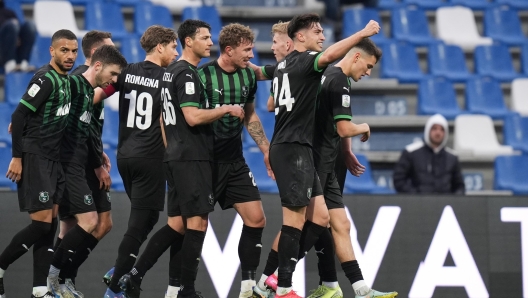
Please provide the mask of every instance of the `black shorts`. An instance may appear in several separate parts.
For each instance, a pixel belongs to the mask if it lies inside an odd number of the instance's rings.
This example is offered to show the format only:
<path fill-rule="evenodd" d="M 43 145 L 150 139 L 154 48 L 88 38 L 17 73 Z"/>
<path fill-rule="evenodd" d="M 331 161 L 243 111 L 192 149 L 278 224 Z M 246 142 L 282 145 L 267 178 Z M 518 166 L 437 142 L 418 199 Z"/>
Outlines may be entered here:
<path fill-rule="evenodd" d="M 252 173 L 244 160 L 243 160 L 231 163 L 214 163 L 213 168 L 213 180 L 215 201 L 218 202 L 223 210 L 230 208 L 232 208 L 235 203 L 241 203 L 261 200 L 260 194 Z"/>
<path fill-rule="evenodd" d="M 110 192 L 105 191 L 105 190 L 100 188 L 100 184 L 99 180 L 96 175 L 94 169 L 88 166 L 86 169 L 86 178 L 93 197 L 97 212 L 97 213 L 101 213 L 111 211 L 111 197 Z"/>
<path fill-rule="evenodd" d="M 338 184 L 340 188 L 341 194 L 343 193 L 347 172 L 348 170 L 345 163 L 343 154 L 342 150 L 338 150 L 338 152 L 335 163 L 334 167 L 334 171 L 337 179 Z"/>
<path fill-rule="evenodd" d="M 323 194 L 318 175 L 315 170 L 312 152 L 310 147 L 295 143 L 283 143 L 273 145 L 270 150 L 270 161 L 272 169 L 275 175 L 281 199 L 282 206 L 287 207 L 303 207 L 310 205 L 310 198 Z"/>
<path fill-rule="evenodd" d="M 335 172 L 334 170 L 332 173 L 319 173 L 321 184 L 323 191 L 326 204 L 328 209 L 344 208 L 343 198 L 342 195 Z"/>
<path fill-rule="evenodd" d="M 161 159 L 135 158 L 124 158 L 122 159 L 117 159 L 117 164 L 119 172 L 122 178 L 125 190 L 131 202 L 131 207 L 137 209 L 142 209 L 158 211 L 163 211 L 164 207 L 165 195 L 166 181 L 163 169 L 163 163 Z"/>
<path fill-rule="evenodd" d="M 22 174 L 21 179 L 17 185 L 19 205 L 20 211 L 32 213 L 43 210 L 51 210 L 54 204 L 58 204 L 63 195 L 65 184 L 65 180 L 63 170 L 60 162 L 50 160 L 42 156 L 30 153 L 23 153 L 22 162 Z"/>
<path fill-rule="evenodd" d="M 85 167 L 74 163 L 62 163 L 63 168 L 66 181 L 66 185 L 63 198 L 60 200 L 59 207 L 59 216 L 61 219 L 70 218 L 75 215 L 90 212 L 96 211 L 96 209 L 92 194 L 87 182 L 86 177 Z"/>
<path fill-rule="evenodd" d="M 169 161 L 164 163 L 164 167 L 169 189 L 167 201 L 168 216 L 172 217 L 177 216 L 184 216 L 188 217 L 198 215 L 207 214 L 213 211 L 215 202 L 213 193 L 212 176 L 212 164 L 208 161 Z"/>

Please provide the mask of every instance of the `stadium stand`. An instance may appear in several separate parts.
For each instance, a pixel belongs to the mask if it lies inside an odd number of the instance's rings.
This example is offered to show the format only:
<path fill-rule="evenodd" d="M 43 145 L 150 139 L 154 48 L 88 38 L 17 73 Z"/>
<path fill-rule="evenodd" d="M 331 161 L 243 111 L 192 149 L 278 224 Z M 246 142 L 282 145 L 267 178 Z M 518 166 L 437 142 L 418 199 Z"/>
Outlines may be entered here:
<path fill-rule="evenodd" d="M 526 43 L 526 38 L 522 31 L 521 25 L 517 10 L 509 8 L 508 6 L 494 6 L 485 10 L 484 15 L 484 31 L 486 36 L 493 38 L 494 41 L 498 41 L 510 45 L 521 45 Z"/>
<path fill-rule="evenodd" d="M 516 78 L 520 77 L 520 74 L 515 71 L 513 64 L 512 58 L 507 46 L 500 44 L 494 44 L 487 46 L 479 46 L 475 48 L 474 57 L 475 73 L 482 75 L 491 76 L 501 81 L 508 82 Z"/>
<path fill-rule="evenodd" d="M 121 43 L 120 49 L 123 55 L 128 63 L 134 63 L 142 61 L 145 59 L 145 51 L 141 48 L 140 39 L 140 35 L 130 34 L 125 37 L 121 39 Z M 178 52 L 180 54 L 182 53 Z"/>
<path fill-rule="evenodd" d="M 421 8 L 414 6 L 409 6 L 405 7 L 399 7 L 394 9 L 391 14 L 391 25 L 393 38 L 400 40 L 407 41 L 415 45 L 421 46 L 425 46 L 430 44 L 436 42 L 436 39 L 432 37 L 429 30 L 427 18 L 425 12 Z"/>
<path fill-rule="evenodd" d="M 495 170 L 494 179 L 494 190 L 511 190 L 515 194 L 528 194 L 528 183 L 526 183 L 526 170 L 528 167 L 528 155 L 522 155 L 518 156 L 498 156 L 495 161 L 494 166 Z"/>
<path fill-rule="evenodd" d="M 439 8 L 450 4 L 446 1 L 442 0 L 404 0 L 403 2 L 406 4 L 411 4 L 416 5 L 428 10 L 435 10 Z"/>
<path fill-rule="evenodd" d="M 119 40 L 128 36 L 129 32 L 126 30 L 123 15 L 121 11 L 121 6 L 117 3 L 113 2 L 93 1 L 87 2 L 85 13 L 85 25 L 87 30 L 98 30 L 110 32 L 112 33 L 112 39 Z"/>
<path fill-rule="evenodd" d="M 504 122 L 503 130 L 504 142 L 507 145 L 511 146 L 516 150 L 521 150 L 524 154 L 528 154 L 528 117 L 523 117 L 518 114 L 512 113 L 505 117 Z"/>
<path fill-rule="evenodd" d="M 453 5 L 458 5 L 468 7 L 474 10 L 481 10 L 485 9 L 491 5 L 490 1 L 486 0 L 452 0 L 449 2 Z"/>
<path fill-rule="evenodd" d="M 367 24 L 370 20 L 374 20 L 381 24 L 381 19 L 377 10 L 368 8 L 362 9 L 354 8 L 350 8 L 343 11 L 343 19 L 342 38 L 349 36 L 355 33 L 364 28 L 365 24 Z M 380 28 L 380 32 L 376 35 L 371 38 L 375 43 L 379 45 L 383 44 L 388 41 L 387 35 L 384 32 L 383 28 Z"/>
<path fill-rule="evenodd" d="M 11 147 L 12 146 L 8 143 L 4 142 L 0 142 L 0 169 L 7 171 L 8 168 L 12 158 Z M 14 183 L 3 175 L 0 175 L 0 188 L 6 189 L 16 190 L 16 183 Z"/>
<path fill-rule="evenodd" d="M 521 46 L 521 52 L 520 56 L 521 60 L 521 72 L 526 75 L 528 75 L 528 42 Z"/>
<path fill-rule="evenodd" d="M 118 138 L 119 116 L 118 112 L 106 106 L 104 110 L 104 124 L 103 128 L 102 141 L 104 144 L 108 144 L 108 147 L 117 147 Z"/>
<path fill-rule="evenodd" d="M 442 42 L 436 42 L 438 43 L 431 44 L 428 49 L 428 61 L 429 71 L 432 75 L 443 76 L 455 82 L 465 82 L 471 75 L 468 70 L 465 60 L 464 54 L 461 48 L 455 45 L 447 45 Z"/>
<path fill-rule="evenodd" d="M 421 80 L 424 76 L 424 74 L 420 68 L 418 57 L 413 46 L 405 42 L 399 41 L 391 41 L 382 45 L 383 53 L 383 58 L 381 61 L 381 78 L 396 78 L 401 83 L 415 83 Z"/>
<path fill-rule="evenodd" d="M 25 18 L 20 2 L 16 0 L 4 0 L 5 6 L 6 7 L 12 10 L 16 13 L 18 20 L 22 23 L 24 22 Z"/>
<path fill-rule="evenodd" d="M 511 94 L 511 109 L 515 112 L 519 113 L 524 116 L 528 116 L 528 100 L 525 98 L 528 93 L 528 78 L 519 78 L 521 79 L 516 79 L 512 81 Z"/>
<path fill-rule="evenodd" d="M 487 77 L 476 76 L 468 80 L 466 87 L 466 109 L 470 112 L 476 114 L 485 114 L 494 119 L 502 119 L 510 113 L 505 104 L 501 88 L 499 82 L 491 77 Z"/>
<path fill-rule="evenodd" d="M 87 31 L 83 30 L 79 30 L 74 14 L 73 5 L 68 1 L 49 1 L 41 0 L 35 2 L 33 12 L 33 19 L 34 19 L 38 34 L 43 37 L 50 37 L 58 30 L 67 28 L 77 35 L 82 37 Z"/>
<path fill-rule="evenodd" d="M 347 172 L 347 177 L 345 183 L 344 193 L 351 194 L 392 194 L 396 192 L 389 188 L 385 187 L 381 187 L 376 184 L 373 179 L 372 172 L 370 167 L 370 163 L 365 155 L 356 153 L 355 155 L 360 163 L 365 166 L 365 171 L 360 177 L 356 177 Z"/>
<path fill-rule="evenodd" d="M 384 10 L 392 9 L 402 4 L 403 3 L 399 0 L 379 0 L 378 4 L 378 8 Z"/>
<path fill-rule="evenodd" d="M 505 4 L 513 7 L 519 9 L 524 9 L 524 10 L 528 9 L 528 2 L 524 0 L 494 0 L 498 3 L 501 4 Z"/>
<path fill-rule="evenodd" d="M 206 20 L 211 26 L 211 32 L 213 43 L 216 44 L 218 43 L 218 38 L 222 25 L 221 19 L 217 10 L 214 6 L 204 6 L 200 7 L 187 7 L 183 9 L 182 16 L 182 21 L 189 19 L 195 19 Z"/>
<path fill-rule="evenodd" d="M 444 77 L 431 76 L 422 79 L 419 84 L 418 93 L 417 113 L 421 115 L 432 115 L 438 113 L 442 114 L 447 119 L 452 119 L 464 112 L 460 108 L 457 102 L 456 95 L 452 82 Z"/>
<path fill-rule="evenodd" d="M 32 77 L 33 77 L 33 73 L 19 72 L 8 73 L 5 77 L 5 91 L 6 103 L 11 104 L 13 107 L 17 105 L 25 92 Z"/>
<path fill-rule="evenodd" d="M 156 5 L 149 1 L 138 1 L 135 6 L 134 19 L 134 26 L 136 34 L 141 35 L 149 26 L 154 25 L 161 25 L 167 27 L 173 27 L 173 19 L 172 15 L 170 11 L 166 6 L 160 5 Z"/>
<path fill-rule="evenodd" d="M 452 44 L 460 46 L 466 51 L 472 51 L 476 46 L 483 45 L 491 45 L 493 41 L 488 37 L 483 37 L 479 34 L 473 12 L 470 8 L 459 6 L 453 7 L 442 7 L 436 10 L 436 25 L 438 37 L 448 44 Z"/>
<path fill-rule="evenodd" d="M 104 143 L 103 146 L 104 151 L 107 155 L 109 157 L 111 166 L 110 175 L 112 181 L 111 190 L 116 191 L 125 191 L 124 185 L 117 166 L 117 148 Z"/>
<path fill-rule="evenodd" d="M 0 142 L 4 142 L 10 144 L 11 144 L 12 140 L 11 141 L 11 136 L 8 132 L 8 127 L 11 121 L 11 115 L 16 107 L 16 106 L 3 102 L 1 102 L 0 105 Z M 0 168 L 1 169 L 3 170 L 3 168 Z"/>

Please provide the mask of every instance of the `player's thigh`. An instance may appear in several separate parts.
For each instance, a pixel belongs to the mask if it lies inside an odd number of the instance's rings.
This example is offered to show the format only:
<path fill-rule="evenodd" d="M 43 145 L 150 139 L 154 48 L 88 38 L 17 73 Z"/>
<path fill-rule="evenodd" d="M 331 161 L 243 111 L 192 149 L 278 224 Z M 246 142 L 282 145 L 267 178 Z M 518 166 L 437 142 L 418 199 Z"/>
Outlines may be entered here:
<path fill-rule="evenodd" d="M 85 169 L 83 166 L 73 163 L 63 163 L 63 168 L 66 182 L 64 194 L 59 205 L 59 214 L 60 218 L 65 218 L 84 213 L 95 212 L 96 208 L 90 188 L 87 183 Z"/>
<path fill-rule="evenodd" d="M 251 172 L 245 161 L 244 160 L 229 164 L 228 179 L 226 186 L 225 196 L 220 200 L 222 209 L 232 208 L 236 204 L 241 204 L 250 202 L 261 201 L 260 194 L 257 185 Z"/>
<path fill-rule="evenodd" d="M 212 164 L 208 161 L 177 161 L 168 163 L 173 177 L 175 202 L 179 206 L 182 216 L 189 217 L 207 214 L 214 210 L 214 200 L 212 180 Z"/>
<path fill-rule="evenodd" d="M 163 211 L 164 207 L 166 183 L 165 174 L 163 170 L 163 163 L 161 159 L 135 158 L 130 158 L 123 160 L 121 160 L 122 168 L 126 168 L 126 173 L 122 173 L 120 169 L 124 183 L 126 178 L 126 184 L 129 188 L 128 193 L 132 208 L 141 209 L 160 211 Z M 118 165 L 119 167 L 120 160 L 118 160 Z M 126 166 L 122 164 L 126 162 Z"/>
<path fill-rule="evenodd" d="M 344 208 L 343 198 L 341 194 L 340 186 L 337 179 L 335 172 L 330 173 L 319 173 L 320 181 L 323 191 L 324 198 L 327 206 L 329 210 L 337 208 Z"/>

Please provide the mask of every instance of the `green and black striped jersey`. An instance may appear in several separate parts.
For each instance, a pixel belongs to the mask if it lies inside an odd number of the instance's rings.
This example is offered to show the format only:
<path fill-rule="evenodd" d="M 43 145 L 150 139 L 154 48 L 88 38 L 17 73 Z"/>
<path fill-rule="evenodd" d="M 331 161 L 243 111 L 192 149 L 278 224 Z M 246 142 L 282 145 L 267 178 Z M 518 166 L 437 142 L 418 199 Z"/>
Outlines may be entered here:
<path fill-rule="evenodd" d="M 334 170 L 334 166 L 339 149 L 340 139 L 336 129 L 336 123 L 339 121 L 351 121 L 352 115 L 350 96 L 350 79 L 345 75 L 340 67 L 333 66 L 329 66 L 324 73 L 322 78 L 317 97 L 317 104 L 315 116 L 315 126 L 313 142 L 313 152 L 315 165 L 317 172 L 330 173 Z"/>
<path fill-rule="evenodd" d="M 198 70 L 202 81 L 205 85 L 205 89 L 209 104 L 209 108 L 218 108 L 224 105 L 239 105 L 244 109 L 245 103 L 254 103 L 257 87 L 255 73 L 251 68 L 239 69 L 231 73 L 224 71 L 218 64 L 217 59 L 205 64 Z M 226 114 L 220 119 L 213 123 L 213 129 L 215 137 L 214 154 L 214 160 L 220 162 L 230 162 L 243 159 L 241 135 L 244 124 L 239 118 Z"/>
<path fill-rule="evenodd" d="M 92 120 L 94 89 L 88 80 L 81 74 L 70 76 L 71 98 L 71 105 L 68 117 L 68 123 L 62 143 L 61 152 L 61 162 L 72 162 L 84 166 L 87 162 L 89 150 L 89 141 L 91 133 L 90 128 L 90 124 Z"/>
<path fill-rule="evenodd" d="M 26 117 L 23 135 L 23 143 L 22 148 L 23 152 L 27 152 L 43 156 L 51 160 L 60 161 L 60 150 L 62 138 L 67 125 L 67 118 L 70 107 L 70 82 L 68 76 L 57 73 L 50 64 L 40 67 L 31 80 L 20 102 L 33 112 Z"/>

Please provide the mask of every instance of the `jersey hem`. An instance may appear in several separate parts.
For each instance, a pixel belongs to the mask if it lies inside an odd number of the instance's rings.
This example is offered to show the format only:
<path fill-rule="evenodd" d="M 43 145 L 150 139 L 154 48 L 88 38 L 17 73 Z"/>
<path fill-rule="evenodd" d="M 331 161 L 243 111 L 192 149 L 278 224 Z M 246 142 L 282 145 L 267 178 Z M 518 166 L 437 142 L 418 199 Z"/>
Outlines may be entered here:
<path fill-rule="evenodd" d="M 337 115 L 332 119 L 336 120 L 340 120 L 345 119 L 352 120 L 352 116 L 346 115 Z"/>

